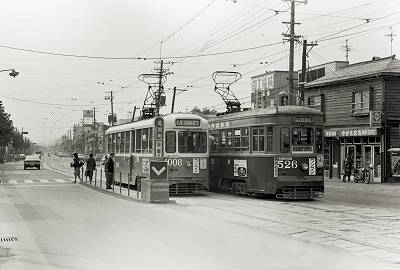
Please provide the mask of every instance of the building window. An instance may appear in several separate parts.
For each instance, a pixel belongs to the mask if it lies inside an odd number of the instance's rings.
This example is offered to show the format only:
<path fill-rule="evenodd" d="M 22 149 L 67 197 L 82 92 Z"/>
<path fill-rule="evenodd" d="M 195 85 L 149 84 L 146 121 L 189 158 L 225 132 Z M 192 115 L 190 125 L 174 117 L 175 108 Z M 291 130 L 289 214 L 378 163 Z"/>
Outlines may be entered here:
<path fill-rule="evenodd" d="M 370 91 L 368 90 L 365 91 L 353 92 L 352 101 L 352 114 L 355 115 L 364 115 L 369 114 L 370 96 Z"/>
<path fill-rule="evenodd" d="M 314 109 L 321 111 L 322 111 L 322 96 L 320 95 L 316 95 L 318 96 L 314 96 L 308 97 L 307 102 L 307 106 Z"/>
<path fill-rule="evenodd" d="M 266 107 L 271 107 L 275 105 L 275 100 L 273 99 L 267 99 L 266 102 Z"/>

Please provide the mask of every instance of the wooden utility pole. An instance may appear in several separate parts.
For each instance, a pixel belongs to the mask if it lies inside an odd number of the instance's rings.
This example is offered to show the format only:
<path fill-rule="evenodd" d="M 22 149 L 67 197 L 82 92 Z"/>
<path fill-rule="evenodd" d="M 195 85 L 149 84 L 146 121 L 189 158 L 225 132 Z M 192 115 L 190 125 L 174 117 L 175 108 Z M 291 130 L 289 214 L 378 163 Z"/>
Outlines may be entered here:
<path fill-rule="evenodd" d="M 289 26 L 289 34 L 282 34 L 285 38 L 285 40 L 288 40 L 290 45 L 289 52 L 289 63 L 288 86 L 289 90 L 288 95 L 288 104 L 291 105 L 295 105 L 295 100 L 294 77 L 294 45 L 295 41 L 298 41 L 299 36 L 295 35 L 295 25 L 300 23 L 295 23 L 295 6 L 296 2 L 299 2 L 307 4 L 307 1 L 286 0 L 282 0 L 286 2 L 290 1 L 291 9 L 290 18 L 290 22 L 283 22 L 284 24 L 288 24 Z"/>
<path fill-rule="evenodd" d="M 307 64 L 307 60 L 308 54 L 307 47 L 311 47 L 310 50 L 315 46 L 318 44 L 314 43 L 307 43 L 307 40 L 303 40 L 302 55 L 302 68 L 299 85 L 300 95 L 300 103 L 299 105 L 303 106 L 304 104 L 304 85 L 307 81 L 307 70 L 306 68 Z"/>
<path fill-rule="evenodd" d="M 184 92 L 188 90 L 186 89 L 177 89 L 176 86 L 173 89 L 173 98 L 172 102 L 171 113 L 175 112 L 174 111 L 175 102 L 175 98 L 177 94 L 176 93 L 177 91 Z"/>

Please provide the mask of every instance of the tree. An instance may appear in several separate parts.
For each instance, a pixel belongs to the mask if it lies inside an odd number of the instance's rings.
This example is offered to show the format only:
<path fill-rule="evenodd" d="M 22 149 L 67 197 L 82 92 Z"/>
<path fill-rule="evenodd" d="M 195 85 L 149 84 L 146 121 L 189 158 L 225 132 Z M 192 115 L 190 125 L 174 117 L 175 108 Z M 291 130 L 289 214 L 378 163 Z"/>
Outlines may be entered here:
<path fill-rule="evenodd" d="M 11 134 L 13 131 L 13 123 L 11 119 L 10 118 L 10 114 L 5 112 L 4 107 L 2 103 L 0 103 L 0 147 L 2 147 L 8 145 L 11 141 Z"/>
<path fill-rule="evenodd" d="M 203 117 L 211 115 L 216 115 L 217 113 L 218 112 L 214 109 L 211 109 L 206 107 L 201 109 L 199 107 L 195 106 L 190 112 L 193 114 L 195 114 Z"/>

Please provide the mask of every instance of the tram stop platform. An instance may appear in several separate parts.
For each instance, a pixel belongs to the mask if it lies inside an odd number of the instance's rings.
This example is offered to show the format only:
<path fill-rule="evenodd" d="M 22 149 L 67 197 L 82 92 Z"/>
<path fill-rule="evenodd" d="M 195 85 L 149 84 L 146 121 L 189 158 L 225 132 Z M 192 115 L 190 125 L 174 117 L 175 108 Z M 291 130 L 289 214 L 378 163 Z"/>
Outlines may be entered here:
<path fill-rule="evenodd" d="M 78 183 L 94 190 L 123 199 L 127 199 L 132 200 L 149 203 L 175 203 L 174 200 L 169 199 L 168 192 L 168 184 L 165 188 L 165 183 L 157 183 L 160 181 L 144 181 L 147 179 L 142 179 L 142 191 L 137 191 L 122 185 L 117 180 L 112 189 L 106 189 L 106 180 L 103 171 L 103 166 L 98 166 L 98 169 L 94 173 L 92 181 L 91 183 L 88 178 L 84 176 L 82 182 L 78 179 Z M 68 176 L 73 176 L 73 172 L 69 165 L 70 163 L 70 159 L 57 158 L 59 159 L 46 159 L 44 163 L 45 168 L 62 174 Z"/>

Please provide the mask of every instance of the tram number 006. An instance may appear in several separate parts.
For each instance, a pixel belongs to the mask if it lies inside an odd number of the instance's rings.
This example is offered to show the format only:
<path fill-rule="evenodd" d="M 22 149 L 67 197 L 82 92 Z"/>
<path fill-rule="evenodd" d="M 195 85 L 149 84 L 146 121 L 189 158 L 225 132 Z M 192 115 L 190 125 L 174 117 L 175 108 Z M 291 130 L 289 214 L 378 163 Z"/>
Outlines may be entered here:
<path fill-rule="evenodd" d="M 167 162 L 168 166 L 182 166 L 183 164 L 183 163 L 182 159 L 167 159 Z"/>
<path fill-rule="evenodd" d="M 277 163 L 278 168 L 281 169 L 294 169 L 298 167 L 298 163 L 297 160 L 278 160 Z"/>

